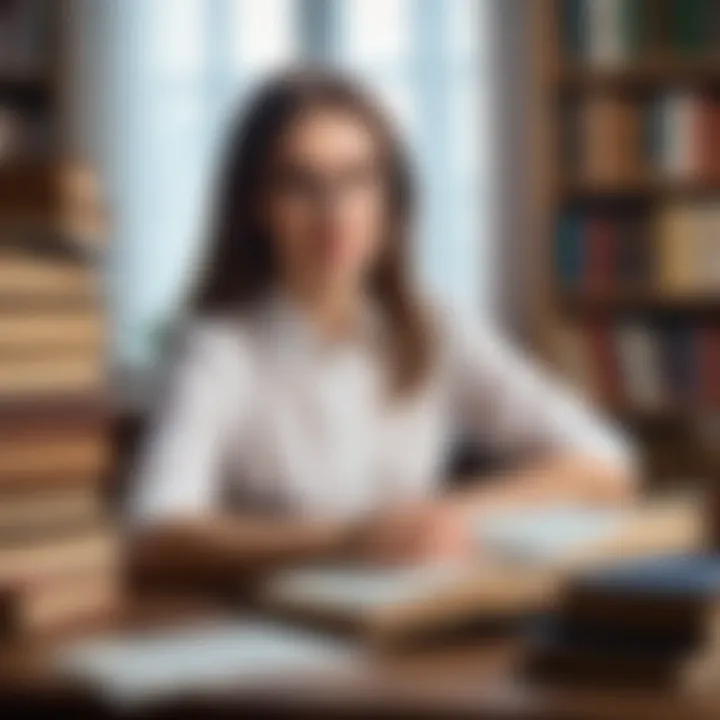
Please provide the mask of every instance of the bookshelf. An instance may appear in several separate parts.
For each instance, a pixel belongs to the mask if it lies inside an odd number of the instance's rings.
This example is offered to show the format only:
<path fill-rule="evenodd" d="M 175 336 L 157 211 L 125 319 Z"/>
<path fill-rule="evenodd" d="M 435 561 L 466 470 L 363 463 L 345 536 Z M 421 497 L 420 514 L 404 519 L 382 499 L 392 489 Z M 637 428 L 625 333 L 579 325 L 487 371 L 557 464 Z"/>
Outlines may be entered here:
<path fill-rule="evenodd" d="M 698 429 L 720 414 L 720 2 L 716 0 L 541 0 L 530 4 L 531 49 L 528 70 L 532 115 L 528 123 L 530 169 L 528 247 L 533 262 L 531 319 L 535 349 L 640 439 L 648 476 L 659 481 L 674 477 L 698 478 L 718 471 L 717 457 L 708 465 L 707 440 Z"/>

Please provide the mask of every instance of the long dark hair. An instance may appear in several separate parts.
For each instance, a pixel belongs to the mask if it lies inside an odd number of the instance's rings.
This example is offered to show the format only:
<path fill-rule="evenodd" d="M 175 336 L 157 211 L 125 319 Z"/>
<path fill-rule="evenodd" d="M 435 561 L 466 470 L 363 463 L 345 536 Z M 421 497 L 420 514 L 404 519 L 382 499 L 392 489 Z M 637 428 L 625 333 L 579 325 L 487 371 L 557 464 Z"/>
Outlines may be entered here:
<path fill-rule="evenodd" d="M 265 83 L 250 104 L 248 111 L 233 123 L 219 179 L 204 273 L 191 300 L 191 311 L 197 314 L 213 314 L 242 311 L 265 297 L 276 281 L 276 267 L 272 246 L 258 220 L 258 197 L 271 156 L 282 133 L 302 114 L 324 108 L 336 108 L 354 115 L 371 129 L 383 153 L 391 213 L 387 239 L 370 279 L 370 288 L 389 328 L 388 357 L 392 389 L 395 394 L 405 394 L 418 386 L 428 371 L 430 354 L 426 320 L 414 294 L 410 276 L 409 235 L 414 202 L 412 175 L 404 148 L 392 125 L 378 106 L 361 88 L 347 78 L 327 72 L 305 71 L 283 74 Z"/>

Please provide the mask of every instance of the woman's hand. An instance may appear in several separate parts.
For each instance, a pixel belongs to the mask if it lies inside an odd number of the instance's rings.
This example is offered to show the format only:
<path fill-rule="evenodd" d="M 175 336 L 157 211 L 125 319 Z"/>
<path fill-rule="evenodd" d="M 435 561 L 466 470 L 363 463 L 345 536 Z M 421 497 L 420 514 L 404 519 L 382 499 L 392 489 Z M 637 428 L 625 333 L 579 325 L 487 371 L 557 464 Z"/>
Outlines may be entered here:
<path fill-rule="evenodd" d="M 365 562 L 396 565 L 444 561 L 463 561 L 471 558 L 476 548 L 469 520 L 457 505 L 437 501 L 402 506 L 361 523 L 352 534 L 350 545 L 350 555 L 354 558 Z"/>

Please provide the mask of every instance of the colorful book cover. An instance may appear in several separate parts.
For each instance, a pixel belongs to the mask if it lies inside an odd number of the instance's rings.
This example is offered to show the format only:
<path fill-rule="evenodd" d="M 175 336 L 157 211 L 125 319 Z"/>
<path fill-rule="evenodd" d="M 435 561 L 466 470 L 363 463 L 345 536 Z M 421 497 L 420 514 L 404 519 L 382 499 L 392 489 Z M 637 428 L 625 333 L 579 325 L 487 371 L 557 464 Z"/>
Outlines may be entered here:
<path fill-rule="evenodd" d="M 567 288 L 577 287 L 581 283 L 584 273 L 584 220 L 577 212 L 567 212 L 562 214 L 558 222 L 556 256 L 556 267 L 560 283 Z"/>
<path fill-rule="evenodd" d="M 697 395 L 697 386 L 698 378 L 695 365 L 697 354 L 694 329 L 685 323 L 679 321 L 666 323 L 662 330 L 662 336 L 664 368 L 664 374 L 669 393 L 676 403 L 690 404 Z"/>
<path fill-rule="evenodd" d="M 586 223 L 586 250 L 587 254 L 586 273 L 587 290 L 596 293 L 607 291 L 612 288 L 613 280 L 613 267 L 616 249 L 614 226 L 613 221 L 607 216 L 595 214 L 588 217 Z"/>
<path fill-rule="evenodd" d="M 714 0 L 674 0 L 672 8 L 672 16 L 671 35 L 674 49 L 682 53 L 693 55 L 709 50 L 713 39 Z"/>
<path fill-rule="evenodd" d="M 564 50 L 568 57 L 576 60 L 583 57 L 587 46 L 586 30 L 586 9 L 584 0 L 563 0 L 561 4 L 561 24 L 562 42 Z"/>

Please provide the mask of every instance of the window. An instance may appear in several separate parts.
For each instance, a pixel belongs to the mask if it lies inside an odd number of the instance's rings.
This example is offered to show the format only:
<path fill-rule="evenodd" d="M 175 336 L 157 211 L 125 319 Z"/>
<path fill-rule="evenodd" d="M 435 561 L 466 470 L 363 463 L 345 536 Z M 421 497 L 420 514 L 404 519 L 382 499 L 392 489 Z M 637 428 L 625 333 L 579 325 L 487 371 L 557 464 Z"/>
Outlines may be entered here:
<path fill-rule="evenodd" d="M 108 0 L 102 4 L 107 41 L 100 50 L 111 58 L 109 73 L 104 79 L 115 98 L 105 128 L 105 166 L 116 220 L 113 297 L 117 327 L 117 354 L 122 364 L 143 365 L 153 358 L 158 329 L 173 315 L 187 285 L 200 244 L 206 194 L 225 120 L 245 92 L 268 70 L 311 58 L 344 67 L 372 86 L 396 115 L 417 161 L 423 209 L 419 222 L 417 262 L 423 277 L 441 295 L 462 308 L 487 309 L 492 291 L 487 255 L 491 249 L 488 182 L 491 166 L 491 131 L 488 114 L 489 80 L 487 53 L 487 0 Z"/>

